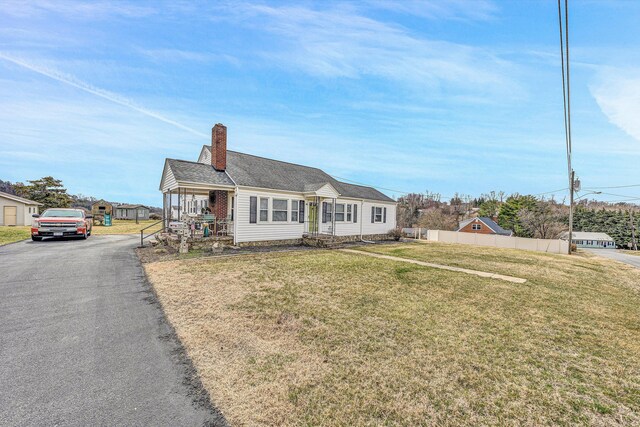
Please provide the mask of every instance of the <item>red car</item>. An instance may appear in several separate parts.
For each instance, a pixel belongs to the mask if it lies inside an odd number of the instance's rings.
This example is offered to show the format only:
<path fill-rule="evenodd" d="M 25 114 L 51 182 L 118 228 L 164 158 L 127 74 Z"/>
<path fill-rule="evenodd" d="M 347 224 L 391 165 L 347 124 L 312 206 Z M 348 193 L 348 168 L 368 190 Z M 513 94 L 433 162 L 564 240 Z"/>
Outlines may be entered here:
<path fill-rule="evenodd" d="M 31 228 L 31 236 L 33 241 L 40 241 L 45 237 L 69 237 L 73 236 L 80 237 L 84 239 L 91 235 L 92 227 L 92 215 L 86 215 L 84 210 L 80 209 L 54 208 L 45 210 L 41 215 L 36 214 L 32 215 L 35 219 Z"/>

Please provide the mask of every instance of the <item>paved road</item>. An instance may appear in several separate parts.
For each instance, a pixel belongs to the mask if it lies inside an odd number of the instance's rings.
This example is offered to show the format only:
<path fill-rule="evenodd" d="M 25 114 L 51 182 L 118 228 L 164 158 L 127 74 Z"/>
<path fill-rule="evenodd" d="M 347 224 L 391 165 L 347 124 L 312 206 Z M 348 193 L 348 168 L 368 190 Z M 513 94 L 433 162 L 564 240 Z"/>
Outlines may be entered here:
<path fill-rule="evenodd" d="M 194 426 L 227 424 L 216 413 L 199 387 L 192 368 L 163 317 L 133 251 L 137 240 L 132 236 L 93 236 L 86 240 L 23 242 L 0 247 L 0 426 L 52 425 L 61 426 L 115 425 L 138 426 Z"/>
<path fill-rule="evenodd" d="M 616 250 L 600 249 L 585 249 L 596 255 L 607 258 L 622 262 L 635 267 L 640 268 L 640 256 L 634 255 L 630 255 L 620 252 Z"/>

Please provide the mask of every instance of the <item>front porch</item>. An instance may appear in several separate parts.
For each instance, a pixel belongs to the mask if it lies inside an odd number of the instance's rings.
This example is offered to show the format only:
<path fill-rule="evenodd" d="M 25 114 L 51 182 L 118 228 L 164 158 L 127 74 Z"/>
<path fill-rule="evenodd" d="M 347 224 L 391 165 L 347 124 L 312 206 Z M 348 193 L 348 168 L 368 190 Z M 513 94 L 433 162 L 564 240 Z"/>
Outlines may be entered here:
<path fill-rule="evenodd" d="M 184 234 L 192 238 L 222 237 L 234 235 L 234 214 L 235 192 L 227 188 L 221 188 L 211 187 L 207 188 L 197 187 L 178 186 L 163 192 L 163 209 L 165 221 L 165 231 Z"/>

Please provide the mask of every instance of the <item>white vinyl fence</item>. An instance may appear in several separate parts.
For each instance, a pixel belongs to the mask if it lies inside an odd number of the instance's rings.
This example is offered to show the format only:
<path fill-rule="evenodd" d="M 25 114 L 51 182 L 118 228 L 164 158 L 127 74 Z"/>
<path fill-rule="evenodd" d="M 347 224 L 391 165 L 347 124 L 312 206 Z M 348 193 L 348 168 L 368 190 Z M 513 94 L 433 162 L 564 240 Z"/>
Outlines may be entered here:
<path fill-rule="evenodd" d="M 538 239 L 483 234 L 437 230 L 428 230 L 426 234 L 427 240 L 449 243 L 471 244 L 474 245 L 516 249 L 565 254 L 568 253 L 568 242 L 564 240 Z"/>

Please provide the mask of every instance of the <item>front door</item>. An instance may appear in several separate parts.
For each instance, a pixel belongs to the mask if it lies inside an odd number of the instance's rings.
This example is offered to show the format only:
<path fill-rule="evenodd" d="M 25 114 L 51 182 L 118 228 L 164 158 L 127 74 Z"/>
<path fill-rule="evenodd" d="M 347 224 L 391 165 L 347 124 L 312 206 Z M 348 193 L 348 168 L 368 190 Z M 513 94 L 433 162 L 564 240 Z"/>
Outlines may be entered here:
<path fill-rule="evenodd" d="M 17 224 L 17 207 L 15 206 L 5 206 L 4 209 L 4 224 L 7 226 L 16 226 Z"/>
<path fill-rule="evenodd" d="M 309 203 L 308 213 L 309 233 L 313 233 L 314 234 L 318 232 L 318 219 L 317 212 L 318 208 L 317 203 L 313 202 Z"/>

